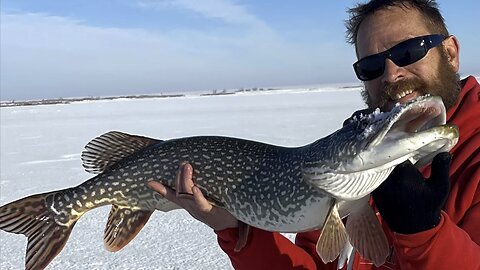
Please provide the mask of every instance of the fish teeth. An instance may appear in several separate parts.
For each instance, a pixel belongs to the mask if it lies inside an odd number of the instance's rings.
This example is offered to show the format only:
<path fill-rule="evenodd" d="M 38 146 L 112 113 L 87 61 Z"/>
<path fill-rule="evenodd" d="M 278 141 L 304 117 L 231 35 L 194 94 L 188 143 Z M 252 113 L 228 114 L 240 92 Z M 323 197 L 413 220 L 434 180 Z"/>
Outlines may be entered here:
<path fill-rule="evenodd" d="M 403 91 L 399 93 L 398 92 L 395 96 L 395 99 L 398 100 L 414 92 L 412 91 L 414 90 L 407 90 Z"/>

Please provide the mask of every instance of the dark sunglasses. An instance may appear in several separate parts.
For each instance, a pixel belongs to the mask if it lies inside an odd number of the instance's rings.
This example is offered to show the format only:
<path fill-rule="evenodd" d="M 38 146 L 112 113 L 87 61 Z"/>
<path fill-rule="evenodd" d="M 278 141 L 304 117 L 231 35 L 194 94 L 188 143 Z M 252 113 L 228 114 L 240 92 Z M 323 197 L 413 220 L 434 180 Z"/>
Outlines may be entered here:
<path fill-rule="evenodd" d="M 446 38 L 445 36 L 438 34 L 422 36 L 409 39 L 399 43 L 386 51 L 365 57 L 357 61 L 353 65 L 355 72 L 358 78 L 363 81 L 368 81 L 380 77 L 384 72 L 386 59 L 390 59 L 398 66 L 403 67 L 415 63 L 424 57 L 430 49 L 440 45 Z"/>

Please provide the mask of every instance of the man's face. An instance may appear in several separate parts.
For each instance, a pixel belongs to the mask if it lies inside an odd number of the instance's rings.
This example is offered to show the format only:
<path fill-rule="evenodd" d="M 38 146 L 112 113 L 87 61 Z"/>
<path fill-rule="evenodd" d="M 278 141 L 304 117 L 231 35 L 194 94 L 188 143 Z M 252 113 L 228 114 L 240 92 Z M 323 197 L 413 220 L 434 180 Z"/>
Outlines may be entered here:
<path fill-rule="evenodd" d="M 458 45 L 455 37 L 448 37 L 440 46 L 430 49 L 424 58 L 410 65 L 399 67 L 389 59 L 385 59 L 385 70 L 381 76 L 372 80 L 364 82 L 365 90 L 363 94 L 365 101 L 370 108 L 379 107 L 383 111 L 390 111 L 396 103 L 404 103 L 419 96 L 428 94 L 441 96 L 447 108 L 452 107 L 457 99 L 459 90 L 458 79 Z M 357 38 L 357 53 L 358 59 L 382 52 L 401 42 L 415 37 L 432 34 L 428 29 L 420 14 L 416 9 L 392 7 L 378 11 L 366 18 L 360 25 Z M 446 43 L 448 47 L 447 51 L 443 47 Z"/>

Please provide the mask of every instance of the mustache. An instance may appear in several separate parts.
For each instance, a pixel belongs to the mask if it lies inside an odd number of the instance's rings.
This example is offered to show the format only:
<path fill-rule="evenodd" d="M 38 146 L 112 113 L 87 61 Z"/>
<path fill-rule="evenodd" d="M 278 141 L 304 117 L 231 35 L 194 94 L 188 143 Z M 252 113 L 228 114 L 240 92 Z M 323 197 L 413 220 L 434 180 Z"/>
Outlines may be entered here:
<path fill-rule="evenodd" d="M 422 95 L 426 94 L 428 86 L 425 82 L 417 78 L 408 79 L 402 80 L 395 82 L 386 82 L 383 87 L 380 97 L 378 107 L 382 107 L 389 101 L 395 100 L 397 95 L 407 90 L 411 90 L 413 89 L 418 92 Z"/>

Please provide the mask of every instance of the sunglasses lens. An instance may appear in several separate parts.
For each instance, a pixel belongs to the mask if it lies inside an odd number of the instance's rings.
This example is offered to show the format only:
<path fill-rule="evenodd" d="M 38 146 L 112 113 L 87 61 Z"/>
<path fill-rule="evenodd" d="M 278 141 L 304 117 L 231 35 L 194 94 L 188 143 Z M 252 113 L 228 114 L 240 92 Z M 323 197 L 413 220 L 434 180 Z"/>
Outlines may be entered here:
<path fill-rule="evenodd" d="M 391 54 L 390 59 L 397 65 L 401 67 L 409 65 L 414 63 L 420 60 L 426 55 L 427 51 L 423 45 L 424 40 L 415 40 L 413 39 L 406 42 L 399 44 L 391 49 Z"/>
<path fill-rule="evenodd" d="M 363 81 L 366 81 L 371 80 L 378 77 L 382 75 L 384 71 L 385 58 L 382 56 L 378 55 L 374 55 L 374 56 L 364 58 L 354 64 L 354 69 L 358 78 Z"/>

